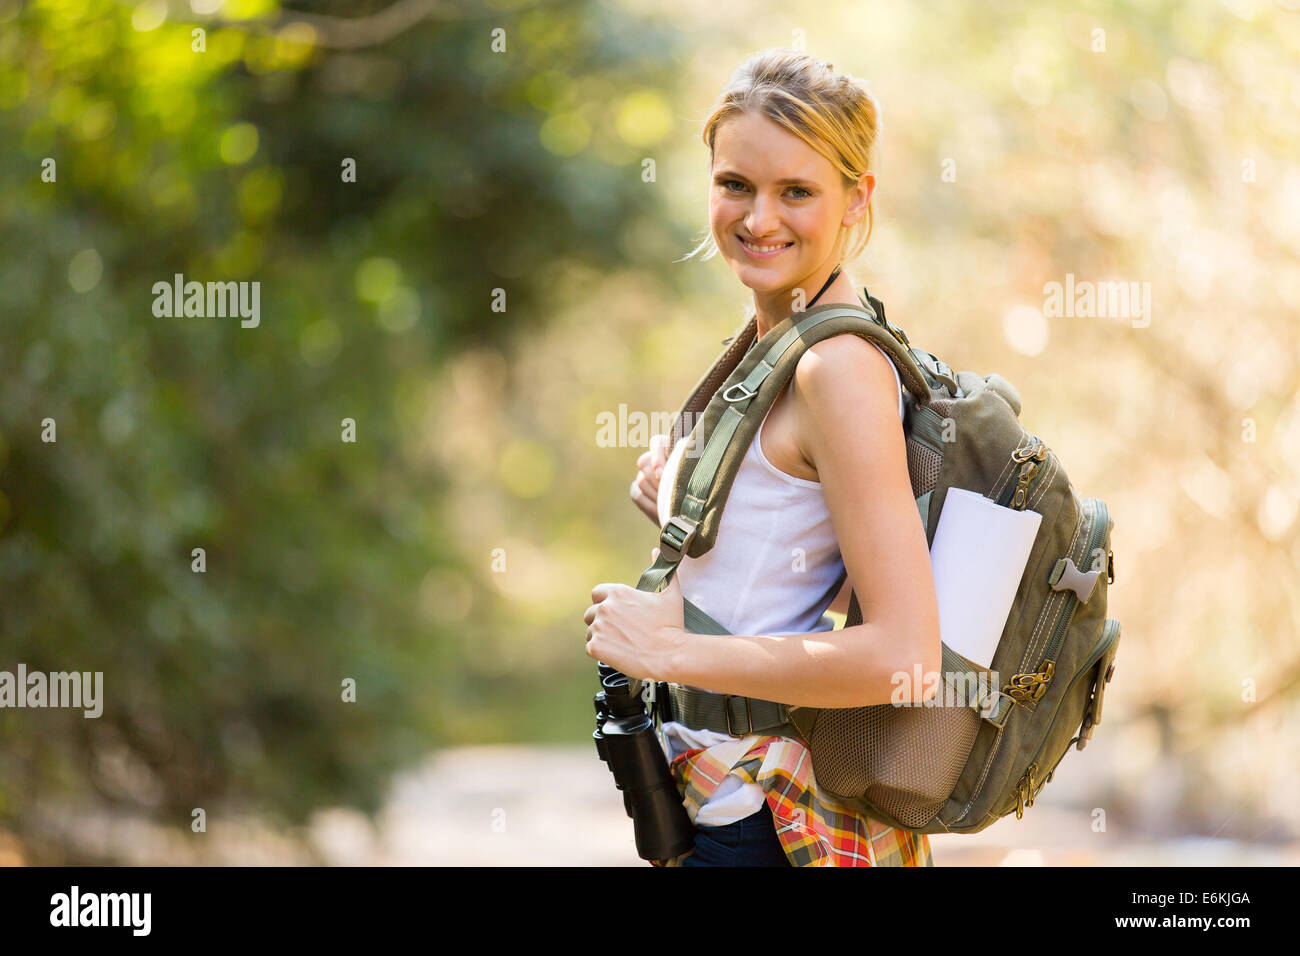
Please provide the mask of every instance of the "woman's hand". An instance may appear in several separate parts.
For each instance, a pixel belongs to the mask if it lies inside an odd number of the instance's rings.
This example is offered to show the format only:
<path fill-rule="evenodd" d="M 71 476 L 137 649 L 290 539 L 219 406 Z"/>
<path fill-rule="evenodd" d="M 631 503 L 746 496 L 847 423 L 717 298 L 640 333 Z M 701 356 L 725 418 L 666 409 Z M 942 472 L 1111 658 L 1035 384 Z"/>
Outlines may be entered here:
<path fill-rule="evenodd" d="M 667 665 L 685 635 L 683 598 L 675 572 L 667 586 L 658 592 L 648 592 L 618 583 L 600 583 L 592 591 L 593 603 L 583 616 L 587 627 L 586 650 L 588 656 L 613 666 L 631 679 L 668 680 Z M 652 550 L 652 559 L 657 556 L 659 548 Z"/>
<path fill-rule="evenodd" d="M 638 458 L 637 463 L 639 471 L 630 488 L 631 498 L 636 504 L 654 523 L 658 528 L 659 522 L 657 506 L 660 479 L 667 460 L 668 435 L 662 434 L 651 437 L 649 449 Z"/>

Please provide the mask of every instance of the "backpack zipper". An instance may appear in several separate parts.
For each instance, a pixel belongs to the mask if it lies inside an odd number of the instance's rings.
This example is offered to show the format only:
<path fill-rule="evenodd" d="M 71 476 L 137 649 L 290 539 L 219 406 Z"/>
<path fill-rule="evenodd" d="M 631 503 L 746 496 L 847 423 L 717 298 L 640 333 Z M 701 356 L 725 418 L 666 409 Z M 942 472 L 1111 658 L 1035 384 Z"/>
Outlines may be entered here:
<path fill-rule="evenodd" d="M 1048 454 L 1047 446 L 1035 438 L 1036 443 L 1025 450 L 1013 453 L 1012 460 L 1023 462 L 1011 498 L 1007 506 L 1015 510 L 1024 510 L 1027 502 L 1030 484 L 1038 474 Z"/>
<path fill-rule="evenodd" d="M 1109 521 L 1108 508 L 1100 498 L 1094 498 L 1094 519 L 1083 560 L 1087 560 L 1102 543 Z M 1072 592 L 1074 599 L 1069 616 L 1061 615 L 1045 649 L 1043 664 L 1052 664 L 1054 669 L 1054 662 L 1068 625 L 1080 603 L 1077 595 Z"/>
<path fill-rule="evenodd" d="M 1035 799 L 1044 787 L 1052 778 L 1056 768 L 1070 748 L 1079 738 L 1074 736 L 1064 749 L 1046 776 L 1035 785 L 1034 777 L 1038 769 L 1038 762 L 1051 735 L 1053 726 L 1059 715 L 1060 705 L 1057 713 L 1053 717 L 1031 762 L 1016 784 L 1016 811 L 1017 819 L 1022 819 L 1025 808 L 1032 807 Z M 1097 648 L 1080 668 L 1071 684 L 1090 672 L 1114 641 L 1114 634 L 1119 630 L 1119 623 L 1117 619 L 1106 618 L 1103 624 L 1102 637 Z M 1062 697 L 1062 705 L 1068 694 L 1068 690 Z"/>
<path fill-rule="evenodd" d="M 1005 693 L 1022 703 L 1035 702 L 1042 697 L 1054 676 L 1056 659 L 1061 643 L 1080 602 L 1076 593 L 1070 592 L 1065 595 L 1063 606 L 1058 614 L 1044 651 L 1042 660 L 1034 672 L 1024 672 L 1025 661 L 1021 664 L 1022 672 L 1014 675 L 1004 688 Z M 1100 546 L 1109 522 L 1108 510 L 1103 500 L 1093 497 L 1093 518 L 1084 551 L 1079 560 L 1080 565 Z"/>
<path fill-rule="evenodd" d="M 1028 443 L 1012 451 L 1011 463 L 1020 462 L 1019 474 L 1013 469 L 1005 484 L 993 488 L 989 495 L 997 504 L 1023 511 L 1027 503 L 1031 483 L 1047 469 L 1039 467 L 1047 460 L 1049 449 L 1038 437 L 1022 430 L 1022 434 L 1028 437 Z M 974 789 L 954 824 L 965 819 L 982 790 L 984 777 L 999 749 L 1004 728 L 999 728 L 981 772 L 980 782 Z M 1011 691 L 1011 684 L 1003 686 L 1003 691 L 1019 702 L 1021 698 Z M 1016 674 L 1012 681 L 1028 675 Z M 1050 669 L 1045 679 L 1050 679 L 1051 673 Z"/>
<path fill-rule="evenodd" d="M 1011 460 L 1022 464 L 1013 486 L 1011 478 L 996 498 L 999 505 L 1023 511 L 1027 502 L 1030 484 L 1039 476 L 1040 464 L 1046 460 L 1049 449 L 1037 436 L 1030 436 L 1030 442 L 1012 453 Z M 1037 672 L 1023 673 L 1025 664 L 1022 660 L 1020 667 L 1021 673 L 1015 674 L 1002 690 L 1019 702 L 1026 700 L 1037 700 L 1045 690 L 1054 673 L 1054 661 L 1046 661 L 1046 670 L 1042 664 Z"/>
<path fill-rule="evenodd" d="M 1037 766 L 1036 761 L 1031 763 L 1025 772 L 1017 782 L 1016 789 L 1016 797 L 1017 801 L 1016 812 L 1017 820 L 1023 817 L 1025 808 L 1033 806 L 1033 800 L 1037 793 L 1033 788 L 1034 776 Z M 1028 793 L 1028 799 L 1025 798 Z"/>
<path fill-rule="evenodd" d="M 1045 461 L 1048 451 L 1047 446 L 1035 436 L 1030 436 L 1030 443 L 1017 449 L 1011 454 L 1011 462 L 1022 462 L 1018 477 L 1014 470 L 1004 486 L 995 493 L 994 501 L 1001 506 L 1022 510 L 1027 502 L 1029 486 L 1040 470 L 1040 463 Z"/>

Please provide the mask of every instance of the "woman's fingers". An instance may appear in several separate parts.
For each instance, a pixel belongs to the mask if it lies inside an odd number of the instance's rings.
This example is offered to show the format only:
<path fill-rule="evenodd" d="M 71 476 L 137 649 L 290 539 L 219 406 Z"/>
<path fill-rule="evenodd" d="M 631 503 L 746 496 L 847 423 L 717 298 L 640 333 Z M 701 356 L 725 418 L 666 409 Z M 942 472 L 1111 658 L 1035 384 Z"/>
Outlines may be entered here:
<path fill-rule="evenodd" d="M 630 496 L 639 509 L 658 525 L 657 505 L 645 495 L 638 486 L 638 482 L 634 481 L 631 486 L 630 492 Z"/>
<path fill-rule="evenodd" d="M 638 473 L 630 488 L 630 497 L 647 516 L 658 526 L 658 511 L 657 502 L 660 489 L 660 482 L 667 459 L 668 435 L 660 434 L 651 437 L 649 449 L 637 458 Z"/>
<path fill-rule="evenodd" d="M 652 459 L 657 470 L 661 472 L 667 460 L 668 454 L 667 448 L 669 435 L 656 435 L 651 440 L 651 445 Z"/>
<path fill-rule="evenodd" d="M 659 483 L 657 477 L 654 477 L 653 471 L 641 470 L 637 475 L 635 481 L 643 492 L 653 503 L 657 498 Z"/>

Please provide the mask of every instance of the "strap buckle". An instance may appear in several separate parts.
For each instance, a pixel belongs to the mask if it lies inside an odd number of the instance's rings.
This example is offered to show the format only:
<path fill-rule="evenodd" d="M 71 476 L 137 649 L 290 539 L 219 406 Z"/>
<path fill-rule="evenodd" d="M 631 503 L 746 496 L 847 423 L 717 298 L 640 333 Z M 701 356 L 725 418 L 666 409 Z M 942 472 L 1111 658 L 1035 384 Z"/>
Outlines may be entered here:
<path fill-rule="evenodd" d="M 750 708 L 750 700 L 747 696 L 740 695 L 723 694 L 723 709 L 726 720 L 727 730 L 728 734 L 732 736 L 744 736 L 732 729 L 731 711 L 729 701 L 737 697 L 745 701 L 745 706 L 747 727 L 744 733 L 748 734 L 753 732 L 753 720 Z"/>
<path fill-rule="evenodd" d="M 661 531 L 661 556 L 671 561 L 680 561 L 688 546 L 695 536 L 699 523 L 680 515 L 675 515 L 668 520 Z"/>
<path fill-rule="evenodd" d="M 1100 721 L 1100 701 L 1104 693 L 1105 687 L 1110 681 L 1115 668 L 1115 662 L 1113 658 L 1109 663 L 1106 671 L 1094 680 L 1086 706 L 1084 715 L 1077 738 L 1076 749 L 1080 750 L 1084 749 L 1093 734 L 1095 727 Z"/>
<path fill-rule="evenodd" d="M 735 383 L 727 388 L 722 395 L 725 402 L 734 403 L 750 399 L 757 395 L 757 391 L 749 388 L 743 381 Z M 736 389 L 740 389 L 742 393 L 733 398 L 730 393 Z"/>
<path fill-rule="evenodd" d="M 977 705 L 981 717 L 999 730 L 1002 730 L 1010 713 L 1014 710 L 1015 699 L 999 689 L 992 689 L 980 698 Z M 1007 705 L 1001 714 L 1000 719 L 994 719 L 1002 698 L 1006 698 L 1012 703 Z"/>
<path fill-rule="evenodd" d="M 910 342 L 906 336 L 902 329 L 892 323 L 882 319 L 883 326 L 904 349 L 911 349 Z"/>
<path fill-rule="evenodd" d="M 883 302 L 871 296 L 868 289 L 864 287 L 862 297 L 866 308 L 877 325 L 889 332 L 906 350 L 911 348 L 909 340 L 901 328 L 895 325 L 886 318 Z"/>

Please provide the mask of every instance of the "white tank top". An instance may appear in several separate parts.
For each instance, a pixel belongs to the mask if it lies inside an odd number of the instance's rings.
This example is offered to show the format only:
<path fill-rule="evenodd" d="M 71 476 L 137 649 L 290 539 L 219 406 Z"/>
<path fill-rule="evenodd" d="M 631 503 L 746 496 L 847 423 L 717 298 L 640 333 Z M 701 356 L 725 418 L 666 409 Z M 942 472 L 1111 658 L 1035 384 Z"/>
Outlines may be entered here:
<path fill-rule="evenodd" d="M 766 415 L 740 466 L 721 517 L 714 547 L 700 558 L 684 557 L 676 572 L 684 597 L 735 634 L 805 633 L 832 629 L 832 622 L 822 614 L 838 593 L 837 583 L 845 568 L 820 482 L 792 476 L 776 468 L 763 453 L 761 438 Z M 766 797 L 762 788 L 730 773 L 697 815 L 696 825 L 719 826 L 740 820 L 761 809 Z M 670 720 L 662 725 L 669 760 L 686 749 L 712 746 L 739 738 L 708 730 L 694 730 Z M 688 442 L 680 439 L 667 460 L 659 485 L 658 514 L 661 527 L 669 520 L 670 492 Z M 894 368 L 899 390 L 900 421 L 905 413 L 901 382 Z"/>

